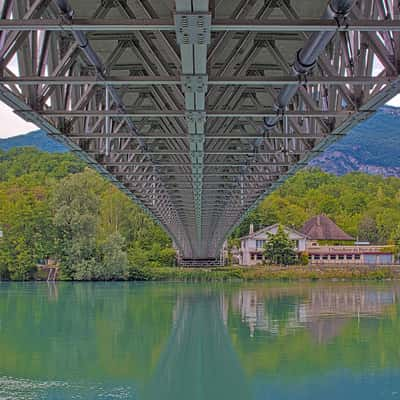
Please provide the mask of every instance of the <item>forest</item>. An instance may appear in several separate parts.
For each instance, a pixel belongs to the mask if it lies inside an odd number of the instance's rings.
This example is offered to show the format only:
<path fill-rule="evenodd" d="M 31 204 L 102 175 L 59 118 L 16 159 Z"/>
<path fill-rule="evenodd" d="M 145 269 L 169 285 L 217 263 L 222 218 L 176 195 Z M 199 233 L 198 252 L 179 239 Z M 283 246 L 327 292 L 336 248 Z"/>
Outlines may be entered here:
<path fill-rule="evenodd" d="M 56 259 L 60 266 L 60 279 L 87 280 L 97 280 L 128 279 L 137 267 L 169 266 L 175 263 L 175 251 L 169 238 L 159 226 L 136 205 L 121 192 L 70 154 L 51 154 L 39 151 L 33 148 L 25 148 L 0 152 L 0 228 L 3 232 L 3 236 L 0 240 L 0 279 L 27 280 L 34 278 L 37 263 L 48 258 Z"/>
<path fill-rule="evenodd" d="M 4 233 L 0 240 L 0 279 L 27 280 L 34 278 L 37 264 L 48 258 L 56 259 L 60 266 L 60 278 L 68 280 L 98 280 L 133 279 L 138 269 L 175 265 L 175 251 L 170 240 L 161 227 L 121 192 L 69 153 L 58 154 L 42 152 L 33 148 L 21 148 L 0 152 L 0 230 Z M 232 235 L 233 241 L 248 233 L 249 224 L 254 223 L 255 229 L 278 222 L 298 229 L 309 217 L 322 213 L 328 215 L 344 230 L 360 240 L 366 240 L 372 243 L 400 243 L 400 179 L 353 173 L 338 177 L 314 168 L 300 172 L 267 198 L 253 211 L 244 220 Z"/>

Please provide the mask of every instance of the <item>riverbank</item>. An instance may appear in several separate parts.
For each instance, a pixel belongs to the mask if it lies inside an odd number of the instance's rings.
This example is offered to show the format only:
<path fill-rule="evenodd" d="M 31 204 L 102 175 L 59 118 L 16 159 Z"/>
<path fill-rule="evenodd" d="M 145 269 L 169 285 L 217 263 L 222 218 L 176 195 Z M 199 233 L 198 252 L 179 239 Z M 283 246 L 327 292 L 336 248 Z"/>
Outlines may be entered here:
<path fill-rule="evenodd" d="M 382 267 L 359 266 L 355 267 L 351 267 L 323 266 L 325 267 L 297 266 L 282 267 L 276 266 L 258 267 L 231 267 L 204 269 L 198 268 L 160 268 L 137 270 L 135 275 L 130 278 L 135 280 L 156 281 L 227 281 L 231 280 L 254 281 L 260 281 L 277 280 L 286 281 L 309 280 L 377 280 L 400 279 L 400 266 Z"/>
<path fill-rule="evenodd" d="M 400 279 L 400 266 L 380 267 L 361 266 L 353 267 L 323 266 L 325 267 L 307 266 L 291 266 L 285 267 L 273 266 L 241 267 L 194 268 L 147 268 L 131 270 L 130 275 L 126 280 L 133 281 L 158 281 L 191 282 L 226 281 L 295 281 L 342 280 L 355 281 L 360 280 L 394 280 Z"/>
<path fill-rule="evenodd" d="M 338 280 L 345 281 L 400 280 L 400 265 L 386 266 L 369 266 L 366 265 L 362 266 L 270 266 L 242 267 L 238 266 L 206 268 L 190 268 L 174 267 L 130 269 L 128 275 L 123 279 L 108 279 L 111 281 L 131 281 L 200 282 L 247 281 L 336 281 Z M 33 276 L 33 281 L 46 281 L 48 277 L 48 273 L 40 269 Z M 63 279 L 63 275 L 57 276 L 57 281 L 72 281 L 69 279 Z M 91 281 L 99 281 L 99 279 L 94 279 Z"/>

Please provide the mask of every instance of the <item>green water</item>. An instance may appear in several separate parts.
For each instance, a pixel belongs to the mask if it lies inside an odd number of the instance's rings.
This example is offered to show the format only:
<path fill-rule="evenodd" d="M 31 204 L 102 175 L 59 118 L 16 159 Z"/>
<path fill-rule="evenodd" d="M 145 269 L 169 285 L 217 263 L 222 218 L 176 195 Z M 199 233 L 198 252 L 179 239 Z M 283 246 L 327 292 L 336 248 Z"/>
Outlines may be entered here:
<path fill-rule="evenodd" d="M 43 283 L 16 284 L 0 283 L 0 399 L 26 400 L 102 399 L 190 400 L 289 399 L 309 400 L 320 399 L 400 399 L 400 283 L 364 284 L 232 284 L 217 285 L 108 283 L 58 283 L 54 286 Z"/>

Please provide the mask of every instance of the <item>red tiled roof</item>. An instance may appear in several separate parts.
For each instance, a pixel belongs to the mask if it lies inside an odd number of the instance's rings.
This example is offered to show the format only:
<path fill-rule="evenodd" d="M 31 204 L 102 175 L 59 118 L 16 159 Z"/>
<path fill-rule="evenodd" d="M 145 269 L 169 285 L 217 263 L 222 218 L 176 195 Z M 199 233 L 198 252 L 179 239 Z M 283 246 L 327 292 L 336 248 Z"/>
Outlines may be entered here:
<path fill-rule="evenodd" d="M 304 234 L 308 236 L 312 240 L 327 240 L 350 241 L 354 241 L 354 238 L 347 234 L 340 228 L 330 219 L 326 216 L 321 214 L 312 218 L 306 222 L 303 226 L 300 231 Z"/>

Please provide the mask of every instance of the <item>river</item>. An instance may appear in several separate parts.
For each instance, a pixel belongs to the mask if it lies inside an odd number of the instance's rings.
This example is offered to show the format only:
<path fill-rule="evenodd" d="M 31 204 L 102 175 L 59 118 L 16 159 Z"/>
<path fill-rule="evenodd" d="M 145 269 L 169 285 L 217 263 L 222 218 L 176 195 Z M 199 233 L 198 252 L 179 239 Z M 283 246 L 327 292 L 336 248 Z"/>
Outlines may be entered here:
<path fill-rule="evenodd" d="M 204 400 L 285 399 L 308 400 L 321 399 L 400 399 L 400 283 L 352 283 L 296 284 L 266 283 L 244 284 L 72 283 L 0 283 L 0 400 L 48 400 L 84 399 Z"/>

